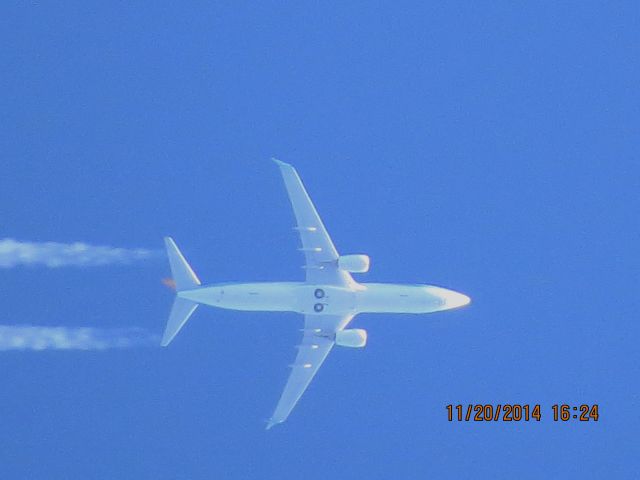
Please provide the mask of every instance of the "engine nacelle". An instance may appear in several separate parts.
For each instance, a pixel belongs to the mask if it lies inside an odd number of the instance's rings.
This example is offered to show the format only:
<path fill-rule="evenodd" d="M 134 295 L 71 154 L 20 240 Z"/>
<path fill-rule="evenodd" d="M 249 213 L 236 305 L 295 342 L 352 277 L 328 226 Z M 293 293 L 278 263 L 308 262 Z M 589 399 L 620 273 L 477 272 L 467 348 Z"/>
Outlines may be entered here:
<path fill-rule="evenodd" d="M 367 334 L 366 330 L 360 329 L 344 329 L 346 330 L 337 331 L 335 335 L 335 341 L 336 345 L 345 347 L 356 348 L 361 348 L 365 346 L 367 341 Z"/>
<path fill-rule="evenodd" d="M 338 265 L 339 269 L 354 273 L 366 273 L 369 269 L 370 263 L 370 259 L 367 255 L 359 254 L 354 255 L 347 255 L 339 256 L 338 261 Z"/>

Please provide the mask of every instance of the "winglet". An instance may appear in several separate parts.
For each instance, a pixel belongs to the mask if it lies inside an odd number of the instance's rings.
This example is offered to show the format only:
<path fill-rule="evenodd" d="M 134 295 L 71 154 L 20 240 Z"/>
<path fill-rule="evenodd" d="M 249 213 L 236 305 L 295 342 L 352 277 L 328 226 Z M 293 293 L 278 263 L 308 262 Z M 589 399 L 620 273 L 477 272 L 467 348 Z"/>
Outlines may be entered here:
<path fill-rule="evenodd" d="M 272 418 L 267 421 L 266 430 L 269 430 L 274 426 L 282 422 L 274 421 L 273 418 Z"/>
<path fill-rule="evenodd" d="M 276 157 L 271 157 L 271 161 L 272 159 L 278 166 L 283 167 L 290 167 L 291 165 L 284 162 L 280 160 L 275 158 Z"/>

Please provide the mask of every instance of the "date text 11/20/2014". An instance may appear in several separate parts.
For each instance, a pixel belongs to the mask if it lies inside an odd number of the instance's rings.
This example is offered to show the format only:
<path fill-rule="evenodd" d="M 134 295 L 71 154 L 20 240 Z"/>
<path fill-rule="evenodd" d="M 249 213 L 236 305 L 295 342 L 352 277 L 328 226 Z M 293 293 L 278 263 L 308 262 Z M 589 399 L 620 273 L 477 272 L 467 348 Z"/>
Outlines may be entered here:
<path fill-rule="evenodd" d="M 498 422 L 541 421 L 543 417 L 547 418 L 540 404 L 476 404 L 458 405 L 448 404 L 446 408 L 448 421 L 469 422 Z M 550 417 L 555 421 L 567 422 L 571 421 L 590 422 L 597 422 L 599 418 L 599 404 L 582 404 L 578 405 L 562 404 L 555 404 L 550 407 Z"/>

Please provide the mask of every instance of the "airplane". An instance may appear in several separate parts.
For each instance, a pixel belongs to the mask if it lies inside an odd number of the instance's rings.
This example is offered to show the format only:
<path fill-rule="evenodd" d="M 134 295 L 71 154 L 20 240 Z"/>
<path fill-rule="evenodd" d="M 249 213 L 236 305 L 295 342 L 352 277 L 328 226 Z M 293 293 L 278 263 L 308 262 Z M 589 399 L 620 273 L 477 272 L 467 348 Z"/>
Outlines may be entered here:
<path fill-rule="evenodd" d="M 356 315 L 363 313 L 404 313 L 419 314 L 436 312 L 462 307 L 470 303 L 470 298 L 462 293 L 436 286 L 416 284 L 358 283 L 353 278 L 351 273 L 367 273 L 370 265 L 369 256 L 361 254 L 339 255 L 295 168 L 291 165 L 276 159 L 272 159 L 280 169 L 297 224 L 294 228 L 299 234 L 305 259 L 305 282 L 220 283 L 203 286 L 172 238 L 166 236 L 165 241 L 176 295 L 161 343 L 167 347 L 200 304 L 242 311 L 295 312 L 304 315 L 303 335 L 286 385 L 273 414 L 267 423 L 267 429 L 286 420 L 296 405 L 334 345 L 353 348 L 363 348 L 367 342 L 367 331 L 346 328 Z"/>

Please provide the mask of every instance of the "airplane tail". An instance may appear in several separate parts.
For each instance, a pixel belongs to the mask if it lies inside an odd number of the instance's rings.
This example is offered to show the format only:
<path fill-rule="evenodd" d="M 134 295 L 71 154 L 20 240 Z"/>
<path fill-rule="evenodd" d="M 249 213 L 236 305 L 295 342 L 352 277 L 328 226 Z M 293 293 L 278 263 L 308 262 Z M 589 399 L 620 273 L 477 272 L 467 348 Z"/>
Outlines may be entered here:
<path fill-rule="evenodd" d="M 168 256 L 173 279 L 178 294 L 182 291 L 196 289 L 202 284 L 189 265 L 171 237 L 165 237 L 165 244 Z M 162 346 L 167 346 L 186 323 L 197 307 L 198 303 L 176 296 L 172 308 L 161 343 Z"/>

